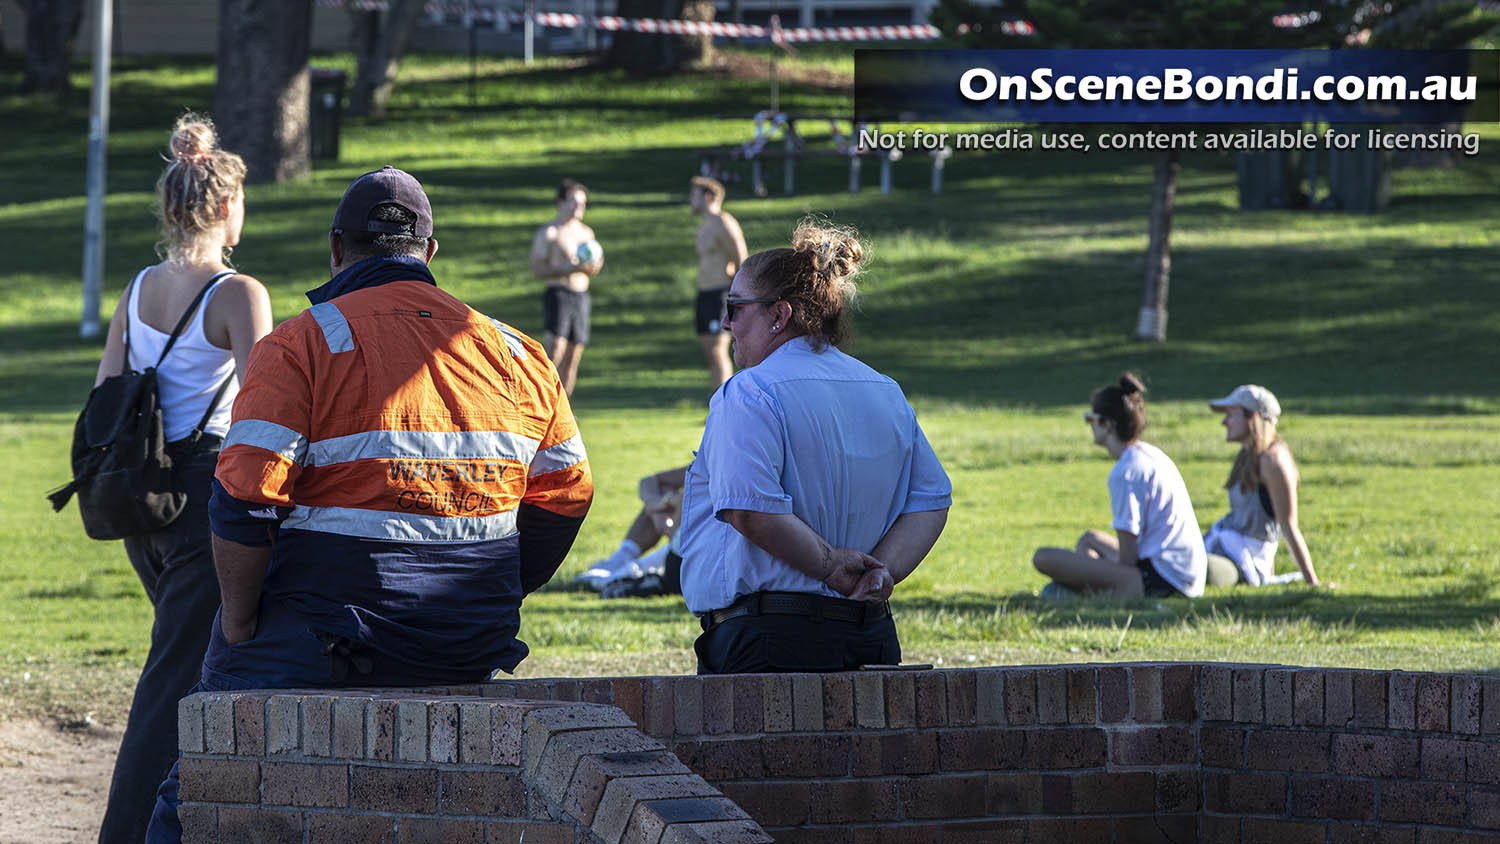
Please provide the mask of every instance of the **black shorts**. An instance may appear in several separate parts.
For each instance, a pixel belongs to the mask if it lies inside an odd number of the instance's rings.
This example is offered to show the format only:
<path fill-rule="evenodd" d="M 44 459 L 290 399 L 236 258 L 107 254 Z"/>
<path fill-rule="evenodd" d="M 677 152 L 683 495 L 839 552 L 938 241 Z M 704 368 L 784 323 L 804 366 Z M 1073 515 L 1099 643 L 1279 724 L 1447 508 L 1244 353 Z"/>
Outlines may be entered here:
<path fill-rule="evenodd" d="M 1162 577 L 1148 557 L 1137 560 L 1137 565 L 1141 573 L 1144 596 L 1149 597 L 1180 597 L 1184 595 Z"/>
<path fill-rule="evenodd" d="M 571 291 L 559 286 L 550 286 L 545 289 L 543 305 L 544 331 L 580 345 L 587 345 L 589 341 L 591 306 L 589 293 Z"/>
<path fill-rule="evenodd" d="M 728 288 L 722 288 L 711 290 L 700 290 L 697 295 L 695 311 L 695 325 L 698 335 L 718 334 L 722 329 L 721 321 L 728 293 Z"/>

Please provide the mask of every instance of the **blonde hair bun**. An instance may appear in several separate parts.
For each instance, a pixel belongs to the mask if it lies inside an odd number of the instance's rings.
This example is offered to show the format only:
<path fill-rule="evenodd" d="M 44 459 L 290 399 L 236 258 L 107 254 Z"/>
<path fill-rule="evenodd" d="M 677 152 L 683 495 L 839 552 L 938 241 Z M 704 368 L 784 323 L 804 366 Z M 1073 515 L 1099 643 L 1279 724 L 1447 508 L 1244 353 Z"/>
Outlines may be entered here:
<path fill-rule="evenodd" d="M 792 250 L 810 256 L 814 273 L 833 289 L 837 290 L 846 303 L 852 301 L 855 293 L 854 279 L 859 273 L 866 258 L 866 251 L 855 229 L 809 219 L 801 222 L 792 235 Z"/>
<path fill-rule="evenodd" d="M 217 149 L 217 138 L 213 124 L 210 120 L 188 112 L 178 119 L 174 127 L 169 146 L 172 156 L 178 160 L 189 163 L 200 163 Z"/>

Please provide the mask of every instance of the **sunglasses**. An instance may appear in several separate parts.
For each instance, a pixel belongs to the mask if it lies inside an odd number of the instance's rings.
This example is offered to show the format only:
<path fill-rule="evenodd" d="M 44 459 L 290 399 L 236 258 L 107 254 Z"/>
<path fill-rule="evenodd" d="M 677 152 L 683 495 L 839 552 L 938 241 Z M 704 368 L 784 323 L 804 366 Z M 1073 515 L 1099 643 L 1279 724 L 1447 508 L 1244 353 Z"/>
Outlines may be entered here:
<path fill-rule="evenodd" d="M 1093 424 L 1102 420 L 1102 415 L 1095 412 L 1085 412 L 1083 415 L 1084 420 L 1089 423 Z"/>
<path fill-rule="evenodd" d="M 768 297 L 742 298 L 731 297 L 726 297 L 720 324 L 727 325 L 733 322 L 736 317 L 736 311 L 740 306 L 755 304 L 770 304 L 780 301 L 780 298 Z"/>

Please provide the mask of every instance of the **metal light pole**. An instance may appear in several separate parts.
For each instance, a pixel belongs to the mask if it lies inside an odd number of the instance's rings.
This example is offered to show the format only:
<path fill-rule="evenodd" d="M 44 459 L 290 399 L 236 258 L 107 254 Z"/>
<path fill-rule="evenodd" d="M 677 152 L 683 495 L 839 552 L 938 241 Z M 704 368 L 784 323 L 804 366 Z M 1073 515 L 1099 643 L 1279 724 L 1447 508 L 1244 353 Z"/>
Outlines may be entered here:
<path fill-rule="evenodd" d="M 95 35 L 93 57 L 93 80 L 87 154 L 87 198 L 83 252 L 83 304 L 80 337 L 91 338 L 100 334 L 101 279 L 104 253 L 104 222 L 109 111 L 110 59 L 112 31 L 112 0 L 94 0 Z"/>

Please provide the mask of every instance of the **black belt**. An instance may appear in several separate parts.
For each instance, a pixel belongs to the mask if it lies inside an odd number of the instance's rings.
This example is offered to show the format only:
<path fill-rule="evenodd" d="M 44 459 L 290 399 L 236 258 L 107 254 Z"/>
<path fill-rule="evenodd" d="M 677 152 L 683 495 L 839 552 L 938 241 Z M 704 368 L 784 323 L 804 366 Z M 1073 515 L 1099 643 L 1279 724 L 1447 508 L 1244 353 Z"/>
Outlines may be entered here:
<path fill-rule="evenodd" d="M 852 623 L 862 626 L 887 618 L 892 614 L 887 601 L 869 602 L 827 597 L 809 593 L 770 591 L 761 591 L 742 597 L 728 607 L 708 612 L 699 620 L 705 632 L 731 619 L 756 615 L 794 615 L 818 620 L 832 620 Z"/>

